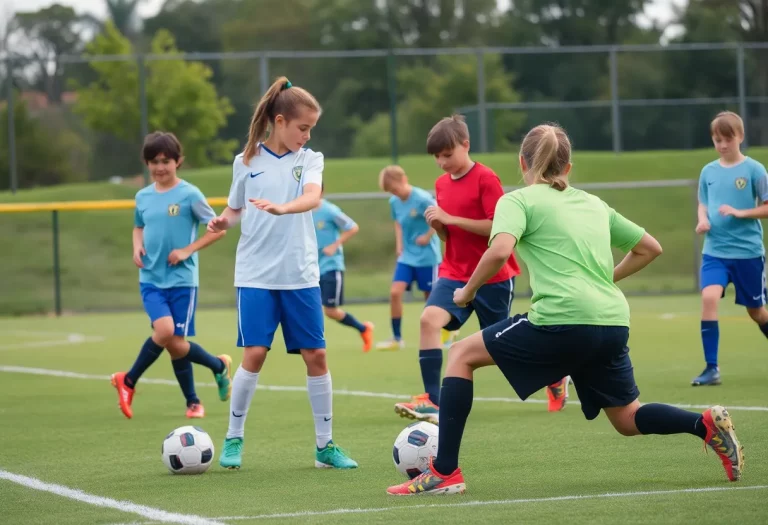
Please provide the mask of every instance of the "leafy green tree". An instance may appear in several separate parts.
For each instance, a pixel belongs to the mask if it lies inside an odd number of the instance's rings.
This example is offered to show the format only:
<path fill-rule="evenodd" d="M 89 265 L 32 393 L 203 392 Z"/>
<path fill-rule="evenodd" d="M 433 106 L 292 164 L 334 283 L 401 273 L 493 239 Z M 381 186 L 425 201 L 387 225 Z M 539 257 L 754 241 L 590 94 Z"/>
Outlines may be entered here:
<path fill-rule="evenodd" d="M 149 128 L 174 132 L 182 142 L 188 162 L 195 166 L 204 166 L 213 163 L 230 161 L 236 142 L 229 140 L 216 139 L 220 130 L 233 110 L 227 98 L 219 97 L 210 80 L 212 70 L 202 63 L 173 58 L 146 62 L 146 86 Z M 137 144 L 140 139 L 139 69 L 135 61 L 94 61 L 89 64 L 98 76 L 98 80 L 86 86 L 76 86 L 78 94 L 75 111 L 90 129 L 110 134 L 128 143 Z M 111 23 L 107 23 L 103 32 L 87 45 L 87 55 L 127 55 L 133 52 L 131 43 Z M 162 29 L 154 37 L 151 44 L 151 53 L 172 56 L 179 55 L 172 36 Z"/>

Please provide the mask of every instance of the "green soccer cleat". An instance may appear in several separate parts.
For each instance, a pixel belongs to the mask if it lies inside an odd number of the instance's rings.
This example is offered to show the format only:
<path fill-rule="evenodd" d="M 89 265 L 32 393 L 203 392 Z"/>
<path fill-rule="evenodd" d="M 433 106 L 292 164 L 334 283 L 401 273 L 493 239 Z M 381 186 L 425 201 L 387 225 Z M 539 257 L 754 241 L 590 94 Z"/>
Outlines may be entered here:
<path fill-rule="evenodd" d="M 331 441 L 329 441 L 323 449 L 317 448 L 316 451 L 316 459 L 315 464 L 316 468 L 326 468 L 347 469 L 358 468 L 358 463 L 347 456 L 345 452 Z"/>
<path fill-rule="evenodd" d="M 242 459 L 243 438 L 226 438 L 224 442 L 222 452 L 220 458 L 220 466 L 232 470 L 239 469 L 241 465 Z"/>
<path fill-rule="evenodd" d="M 221 401 L 226 401 L 230 398 L 232 386 L 231 373 L 232 359 L 229 355 L 224 354 L 217 356 L 223 363 L 225 368 L 222 372 L 214 375 L 218 389 L 218 393 Z"/>

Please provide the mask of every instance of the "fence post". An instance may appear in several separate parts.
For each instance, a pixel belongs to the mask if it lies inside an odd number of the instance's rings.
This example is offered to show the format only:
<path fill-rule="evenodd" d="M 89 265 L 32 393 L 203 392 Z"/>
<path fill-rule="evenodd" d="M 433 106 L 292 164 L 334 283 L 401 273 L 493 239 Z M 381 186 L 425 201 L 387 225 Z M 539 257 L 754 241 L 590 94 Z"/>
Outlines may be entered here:
<path fill-rule="evenodd" d="M 740 44 L 737 48 L 737 64 L 738 84 L 739 112 L 744 122 L 745 136 L 741 149 L 746 150 L 748 146 L 749 135 L 748 128 L 748 112 L 746 100 L 746 84 L 745 61 L 745 52 L 744 45 Z"/>
<path fill-rule="evenodd" d="M 392 163 L 397 164 L 399 155 L 398 154 L 397 110 L 397 89 L 396 68 L 397 70 L 396 57 L 391 46 L 387 56 L 387 63 L 388 85 L 390 113 L 390 129 L 391 151 Z"/>
<path fill-rule="evenodd" d="M 269 77 L 269 71 L 268 58 L 266 53 L 262 53 L 259 60 L 260 82 L 260 89 L 262 94 L 266 93 L 269 88 L 270 84 Z"/>
<path fill-rule="evenodd" d="M 700 236 L 696 233 L 695 229 L 698 224 L 698 184 L 692 184 L 693 209 L 696 210 L 693 223 L 693 250 L 694 272 L 694 293 L 700 293 L 700 276 L 701 254 Z"/>
<path fill-rule="evenodd" d="M 62 311 L 61 298 L 60 257 L 59 234 L 59 214 L 58 210 L 52 210 L 52 227 L 53 261 L 54 287 L 54 300 L 55 312 L 57 316 L 61 316 Z"/>
<path fill-rule="evenodd" d="M 621 122 L 619 98 L 617 53 L 617 49 L 615 46 L 611 48 L 609 56 L 610 82 L 611 107 L 612 121 L 612 144 L 614 153 L 619 153 L 622 151 L 621 130 Z"/>
<path fill-rule="evenodd" d="M 149 133 L 148 116 L 148 105 L 146 85 L 146 78 L 145 61 L 143 55 L 138 55 L 137 60 L 139 91 L 140 119 L 140 141 L 143 142 L 144 138 Z M 145 165 L 143 169 L 144 185 L 149 185 L 149 175 L 147 166 Z"/>
<path fill-rule="evenodd" d="M 477 53 L 477 95 L 478 117 L 478 123 L 480 130 L 480 150 L 483 154 L 489 151 L 488 146 L 487 114 L 486 111 L 486 84 L 484 64 L 484 53 L 481 48 Z"/>
<path fill-rule="evenodd" d="M 18 177 L 15 140 L 15 103 L 14 99 L 13 70 L 13 66 L 12 59 L 8 58 L 6 62 L 7 74 L 7 106 L 9 163 L 10 185 L 11 192 L 15 195 L 18 189 Z"/>

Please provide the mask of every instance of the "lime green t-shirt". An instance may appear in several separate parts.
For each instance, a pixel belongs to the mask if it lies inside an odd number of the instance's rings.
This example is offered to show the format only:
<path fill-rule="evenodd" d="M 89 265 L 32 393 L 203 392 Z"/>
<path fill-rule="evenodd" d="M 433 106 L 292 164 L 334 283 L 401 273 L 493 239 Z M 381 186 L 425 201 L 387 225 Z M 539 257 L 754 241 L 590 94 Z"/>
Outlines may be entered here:
<path fill-rule="evenodd" d="M 572 325 L 577 324 L 615 326 L 629 326 L 630 316 L 628 303 L 622 292 L 613 281 L 614 261 L 611 246 L 627 252 L 639 242 L 646 231 L 618 213 L 596 196 L 571 187 L 560 192 L 544 184 L 535 184 L 502 196 L 497 204 L 490 239 L 501 233 L 512 234 L 517 240 L 517 252 L 528 267 L 533 296 L 528 318 L 531 323 L 538 325 Z"/>

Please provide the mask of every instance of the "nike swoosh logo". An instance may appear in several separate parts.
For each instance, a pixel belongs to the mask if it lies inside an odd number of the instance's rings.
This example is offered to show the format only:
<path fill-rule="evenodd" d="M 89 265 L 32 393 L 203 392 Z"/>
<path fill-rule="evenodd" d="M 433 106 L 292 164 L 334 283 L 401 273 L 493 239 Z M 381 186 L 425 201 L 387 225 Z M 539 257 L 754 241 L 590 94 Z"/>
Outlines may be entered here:
<path fill-rule="evenodd" d="M 324 421 L 326 422 L 331 421 L 332 417 L 330 418 L 324 417 Z"/>
<path fill-rule="evenodd" d="M 243 414 L 239 414 L 239 415 L 237 414 L 233 411 L 231 412 L 233 416 L 239 418 L 243 416 Z"/>
<path fill-rule="evenodd" d="M 250 178 L 254 178 L 258 176 L 259 175 L 264 173 L 264 171 L 256 173 L 249 173 Z"/>

